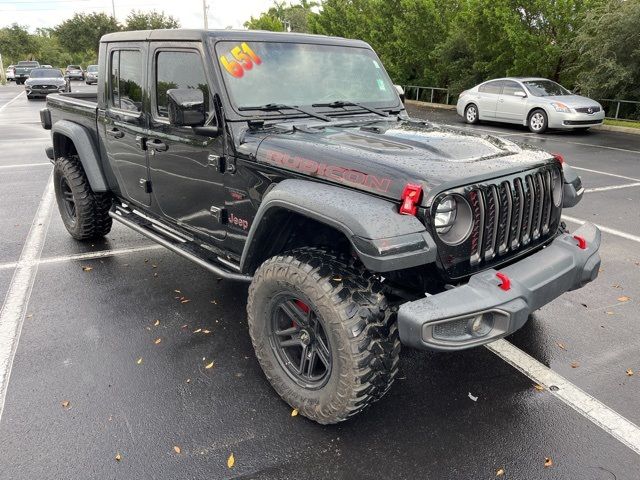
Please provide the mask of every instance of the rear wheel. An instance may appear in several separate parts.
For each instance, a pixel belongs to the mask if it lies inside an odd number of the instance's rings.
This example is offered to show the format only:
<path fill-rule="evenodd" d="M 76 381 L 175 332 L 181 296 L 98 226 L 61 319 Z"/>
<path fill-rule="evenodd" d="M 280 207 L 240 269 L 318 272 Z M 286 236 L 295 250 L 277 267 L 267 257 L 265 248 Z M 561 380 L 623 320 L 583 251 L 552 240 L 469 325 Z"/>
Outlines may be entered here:
<path fill-rule="evenodd" d="M 537 109 L 532 112 L 529 117 L 528 124 L 530 131 L 534 133 L 540 134 L 547 130 L 548 120 L 546 112 L 540 109 Z"/>
<path fill-rule="evenodd" d="M 389 308 L 380 283 L 371 273 L 351 266 L 337 255 L 318 249 L 304 248 L 269 259 L 257 270 L 249 291 L 248 310 L 249 328 L 256 355 L 265 374 L 273 387 L 284 400 L 303 415 L 319 423 L 327 424 L 340 422 L 361 411 L 386 393 L 397 374 L 400 346 L 394 312 Z"/>
<path fill-rule="evenodd" d="M 54 185 L 59 212 L 66 228 L 73 238 L 80 240 L 89 240 L 101 237 L 109 233 L 112 225 L 112 220 L 109 214 L 112 202 L 111 196 L 106 193 L 96 193 L 92 191 L 78 157 L 68 157 L 70 158 L 61 157 L 56 160 L 54 168 Z"/>
<path fill-rule="evenodd" d="M 466 123 L 471 124 L 477 124 L 479 121 L 479 115 L 477 106 L 474 104 L 469 104 L 465 109 L 464 116 Z"/>

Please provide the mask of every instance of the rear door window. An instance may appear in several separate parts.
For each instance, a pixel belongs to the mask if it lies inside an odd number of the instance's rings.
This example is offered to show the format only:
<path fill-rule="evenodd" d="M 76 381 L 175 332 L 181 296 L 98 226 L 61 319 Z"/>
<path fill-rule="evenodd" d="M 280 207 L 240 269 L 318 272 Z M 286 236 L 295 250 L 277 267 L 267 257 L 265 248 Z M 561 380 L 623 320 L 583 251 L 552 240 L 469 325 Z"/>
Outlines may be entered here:
<path fill-rule="evenodd" d="M 142 67 L 141 52 L 136 50 L 116 50 L 111 53 L 110 74 L 110 104 L 114 107 L 123 110 L 139 113 L 142 109 Z"/>
<path fill-rule="evenodd" d="M 502 82 L 500 81 L 492 81 L 484 84 L 479 87 L 479 92 L 486 93 L 496 94 L 500 94 L 502 90 Z"/>
<path fill-rule="evenodd" d="M 159 51 L 156 56 L 156 83 L 155 87 L 156 95 L 156 115 L 162 118 L 168 118 L 168 106 L 167 91 L 170 89 L 198 89 L 202 91 L 204 96 L 204 102 L 207 113 L 207 117 L 210 110 L 210 97 L 208 84 L 206 78 L 202 60 L 198 51 Z"/>

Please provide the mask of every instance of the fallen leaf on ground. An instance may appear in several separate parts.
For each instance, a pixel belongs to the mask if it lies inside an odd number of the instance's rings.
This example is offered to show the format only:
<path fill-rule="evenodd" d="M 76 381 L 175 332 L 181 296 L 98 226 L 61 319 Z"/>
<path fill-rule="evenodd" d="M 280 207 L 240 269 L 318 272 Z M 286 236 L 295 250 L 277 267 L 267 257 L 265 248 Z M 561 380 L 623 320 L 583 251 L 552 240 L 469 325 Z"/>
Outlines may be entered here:
<path fill-rule="evenodd" d="M 205 334 L 210 334 L 211 332 L 210 330 L 206 330 L 206 329 L 201 332 Z"/>
<path fill-rule="evenodd" d="M 137 362 L 136 360 L 137 365 L 141 365 L 143 362 L 143 358 L 141 357 L 139 358 L 138 358 Z"/>
<path fill-rule="evenodd" d="M 606 311 L 606 314 L 609 315 L 613 315 L 616 314 L 612 311 Z"/>
<path fill-rule="evenodd" d="M 160 320 L 156 320 L 154 324 L 154 326 L 159 326 L 160 322 Z"/>
<path fill-rule="evenodd" d="M 545 387 L 541 385 L 537 384 L 533 386 L 535 387 L 534 388 L 538 391 L 544 391 L 545 389 Z"/>
<path fill-rule="evenodd" d="M 205 369 L 210 369 L 214 366 L 214 362 L 211 362 L 205 366 Z"/>
<path fill-rule="evenodd" d="M 496 477 L 500 477 L 505 475 L 505 470 L 502 468 L 500 468 L 496 470 Z"/>
<path fill-rule="evenodd" d="M 293 409 L 291 412 L 291 416 L 293 417 L 297 416 L 299 412 L 298 409 Z"/>
<path fill-rule="evenodd" d="M 620 302 L 626 302 L 630 300 L 630 297 L 626 296 L 622 296 L 617 298 L 617 300 Z"/>
<path fill-rule="evenodd" d="M 161 338 L 157 338 L 154 342 L 156 345 L 161 343 L 162 339 Z"/>
<path fill-rule="evenodd" d="M 340 282 L 342 281 L 342 277 L 336 276 L 331 279 L 338 282 Z"/>
<path fill-rule="evenodd" d="M 185 299 L 180 301 L 182 302 L 180 303 L 184 304 L 188 303 L 192 300 L 188 299 Z"/>
<path fill-rule="evenodd" d="M 156 266 L 158 265 L 152 264 L 152 268 L 154 268 L 154 269 L 158 267 Z"/>
<path fill-rule="evenodd" d="M 233 453 L 231 453 L 227 460 L 227 466 L 229 469 L 233 468 L 233 467 L 235 463 L 235 459 Z"/>
<path fill-rule="evenodd" d="M 122 457 L 120 453 L 117 453 L 115 457 L 115 460 L 118 462 L 120 462 L 122 458 Z"/>
<path fill-rule="evenodd" d="M 63 408 L 68 408 L 70 406 L 70 402 L 67 400 L 65 400 L 61 402 Z"/>
<path fill-rule="evenodd" d="M 181 329 L 186 329 L 189 327 L 187 326 L 189 325 L 185 324 L 181 326 Z"/>
<path fill-rule="evenodd" d="M 217 301 L 215 300 L 211 300 L 210 303 L 215 304 L 217 305 Z"/>
<path fill-rule="evenodd" d="M 626 375 L 628 376 L 632 376 L 634 375 L 634 371 L 630 368 L 629 367 L 626 371 Z"/>
<path fill-rule="evenodd" d="M 191 381 L 191 380 L 189 377 L 186 381 L 186 383 L 190 383 Z"/>
<path fill-rule="evenodd" d="M 468 396 L 472 401 L 476 402 L 478 399 L 478 397 L 477 396 L 473 396 L 469 391 Z"/>
<path fill-rule="evenodd" d="M 199 333 L 203 330 L 200 328 L 199 328 L 195 330 L 194 329 L 194 333 Z"/>
<path fill-rule="evenodd" d="M 549 468 L 549 467 L 553 466 L 553 461 L 550 457 L 546 457 L 545 459 L 544 466 L 545 468 Z"/>
<path fill-rule="evenodd" d="M 579 362 L 572 362 L 570 366 L 572 367 L 570 368 L 577 368 L 581 365 L 580 364 Z"/>
<path fill-rule="evenodd" d="M 176 289 L 173 291 L 176 293 L 181 293 L 181 291 Z"/>
<path fill-rule="evenodd" d="M 181 454 L 181 448 L 178 446 L 174 446 L 173 449 L 174 450 L 176 454 Z"/>
<path fill-rule="evenodd" d="M 92 268 L 94 267 L 87 266 L 83 266 L 82 269 L 83 271 L 88 272 L 94 269 Z"/>
<path fill-rule="evenodd" d="M 560 342 L 556 342 L 556 345 L 560 348 L 564 350 L 566 350 L 566 348 L 565 344 L 564 344 Z"/>

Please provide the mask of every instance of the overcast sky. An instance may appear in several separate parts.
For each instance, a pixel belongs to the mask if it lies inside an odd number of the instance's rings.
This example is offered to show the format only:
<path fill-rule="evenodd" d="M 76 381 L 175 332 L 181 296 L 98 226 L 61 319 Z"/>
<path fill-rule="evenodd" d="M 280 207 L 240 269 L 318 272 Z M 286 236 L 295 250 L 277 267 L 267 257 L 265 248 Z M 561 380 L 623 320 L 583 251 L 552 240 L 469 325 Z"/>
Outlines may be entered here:
<path fill-rule="evenodd" d="M 0 28 L 15 23 L 28 26 L 32 31 L 39 27 L 52 27 L 77 13 L 103 12 L 112 15 L 112 0 L 4 0 L 0 0 Z M 153 10 L 162 11 L 177 18 L 184 28 L 202 28 L 204 24 L 202 0 L 113 0 L 115 7 L 115 14 L 118 21 L 123 21 L 132 9 L 147 11 Z M 251 16 L 258 16 L 261 12 L 265 11 L 273 4 L 273 0 L 207 0 L 209 7 L 209 28 L 225 28 L 229 26 L 236 28 L 243 28 L 243 24 Z"/>

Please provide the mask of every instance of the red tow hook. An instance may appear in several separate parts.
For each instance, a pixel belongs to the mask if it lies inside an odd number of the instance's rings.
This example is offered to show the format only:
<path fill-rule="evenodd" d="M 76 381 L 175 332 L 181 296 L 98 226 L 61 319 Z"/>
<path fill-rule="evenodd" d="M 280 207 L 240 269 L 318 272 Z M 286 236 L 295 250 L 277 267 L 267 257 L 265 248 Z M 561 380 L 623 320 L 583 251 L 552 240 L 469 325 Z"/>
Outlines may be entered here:
<path fill-rule="evenodd" d="M 506 291 L 510 290 L 511 286 L 511 283 L 509 277 L 505 274 L 500 272 L 496 272 L 496 277 L 501 280 L 502 283 L 498 286 L 503 290 Z"/>
<path fill-rule="evenodd" d="M 578 242 L 578 247 L 583 250 L 587 248 L 587 244 L 586 240 L 583 237 L 576 235 L 572 237 Z"/>

